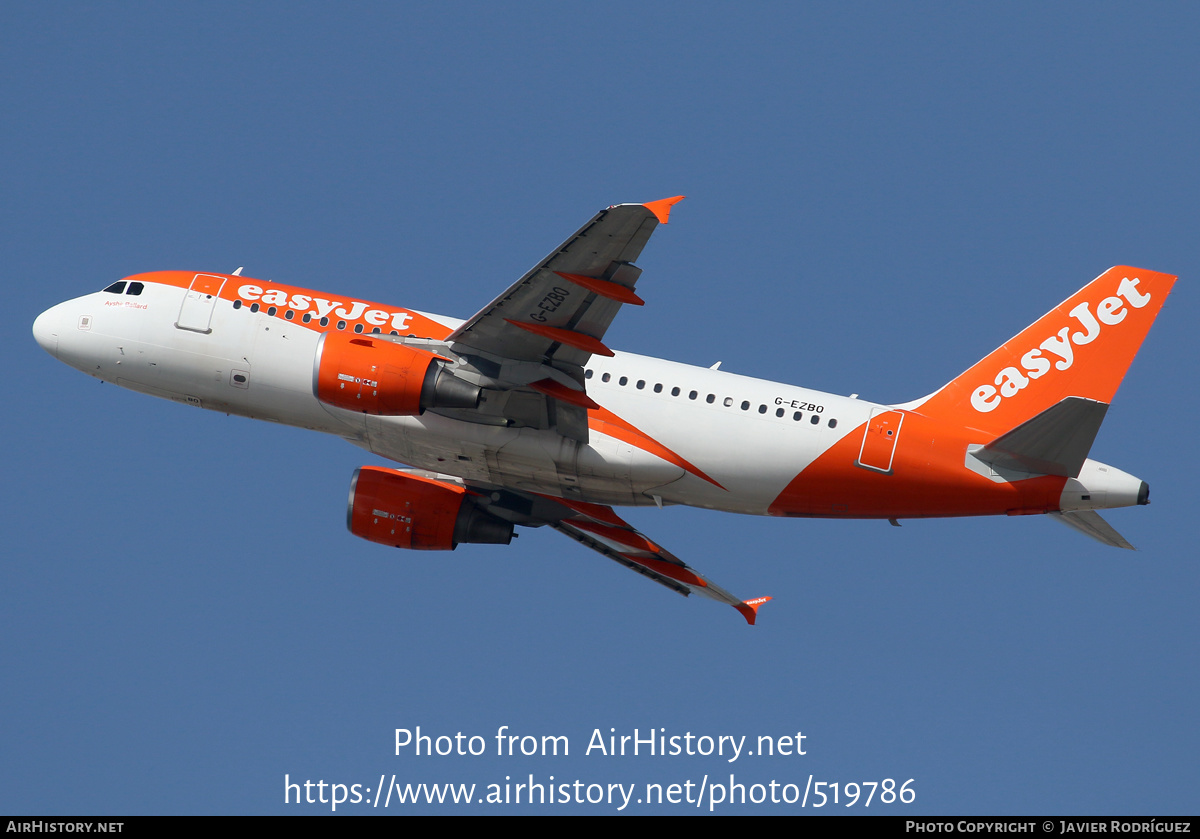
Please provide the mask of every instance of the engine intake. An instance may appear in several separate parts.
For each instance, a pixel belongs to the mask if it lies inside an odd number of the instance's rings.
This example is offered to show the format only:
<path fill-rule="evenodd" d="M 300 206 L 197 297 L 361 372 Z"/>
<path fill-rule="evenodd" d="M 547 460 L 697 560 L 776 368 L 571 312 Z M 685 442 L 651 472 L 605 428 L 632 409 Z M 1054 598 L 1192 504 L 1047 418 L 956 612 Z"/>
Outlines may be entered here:
<path fill-rule="evenodd" d="M 510 544 L 513 535 L 514 525 L 494 516 L 474 504 L 463 486 L 380 467 L 363 466 L 356 470 L 351 483 L 347 513 L 347 526 L 352 533 L 369 541 L 401 548 L 429 550 L 452 550 L 461 543 Z"/>
<path fill-rule="evenodd" d="M 326 332 L 319 339 L 313 367 L 313 393 L 321 402 L 337 407 L 373 415 L 392 416 L 416 416 L 431 408 L 475 408 L 479 405 L 481 389 L 455 376 L 445 368 L 444 360 L 432 353 L 378 338 Z"/>

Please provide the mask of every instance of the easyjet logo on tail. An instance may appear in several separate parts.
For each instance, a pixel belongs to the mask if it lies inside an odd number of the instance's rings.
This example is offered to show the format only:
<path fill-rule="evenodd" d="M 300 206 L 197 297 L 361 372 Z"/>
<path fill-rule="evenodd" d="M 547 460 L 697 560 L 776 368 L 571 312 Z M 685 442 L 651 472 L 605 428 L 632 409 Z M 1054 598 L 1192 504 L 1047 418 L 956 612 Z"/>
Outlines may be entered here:
<path fill-rule="evenodd" d="M 1138 291 L 1139 278 L 1123 278 L 1118 286 L 1117 295 L 1103 298 L 1093 311 L 1090 303 L 1085 301 L 1072 308 L 1068 315 L 1078 321 L 1082 331 L 1072 331 L 1073 325 L 1065 326 L 1020 357 L 1021 368 L 1006 365 L 996 376 L 993 384 L 982 384 L 973 390 L 970 400 L 972 407 L 978 412 L 987 413 L 996 409 L 1004 399 L 1014 396 L 1029 385 L 1032 380 L 1038 379 L 1055 369 L 1061 371 L 1069 369 L 1074 363 L 1074 347 L 1091 343 L 1100 335 L 1104 327 L 1119 325 L 1128 315 L 1127 305 L 1139 310 L 1151 302 L 1151 295 Z"/>

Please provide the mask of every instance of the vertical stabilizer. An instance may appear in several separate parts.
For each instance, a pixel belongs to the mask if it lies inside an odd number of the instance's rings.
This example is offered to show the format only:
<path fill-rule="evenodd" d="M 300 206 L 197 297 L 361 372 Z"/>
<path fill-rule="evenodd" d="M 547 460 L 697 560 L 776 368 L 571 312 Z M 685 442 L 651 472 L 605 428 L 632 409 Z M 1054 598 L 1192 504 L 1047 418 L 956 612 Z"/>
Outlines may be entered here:
<path fill-rule="evenodd" d="M 1109 404 L 1175 282 L 1176 276 L 1124 266 L 1117 266 L 1106 272 L 935 393 L 908 407 L 929 417 L 981 430 L 993 436 L 1001 435 L 1071 397 Z"/>

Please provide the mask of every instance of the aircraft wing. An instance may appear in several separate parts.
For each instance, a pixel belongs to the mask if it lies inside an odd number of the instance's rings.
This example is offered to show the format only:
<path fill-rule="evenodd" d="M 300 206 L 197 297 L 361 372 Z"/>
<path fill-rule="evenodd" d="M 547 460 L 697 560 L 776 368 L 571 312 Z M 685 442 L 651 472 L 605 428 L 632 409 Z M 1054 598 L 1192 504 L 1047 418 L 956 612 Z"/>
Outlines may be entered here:
<path fill-rule="evenodd" d="M 737 609 L 752 626 L 755 622 L 758 607 L 772 598 L 761 597 L 743 601 L 709 580 L 667 550 L 651 540 L 623 520 L 608 506 L 557 499 L 559 503 L 568 507 L 573 514 L 550 525 L 580 543 L 604 555 L 618 563 L 685 596 L 696 594 L 730 605 Z"/>
<path fill-rule="evenodd" d="M 641 271 L 633 264 L 658 224 L 667 222 L 671 206 L 684 198 L 679 196 L 645 204 L 624 204 L 606 208 L 492 302 L 461 325 L 446 339 L 458 353 L 481 356 L 494 363 L 506 361 L 543 363 L 552 362 L 560 369 L 581 368 L 592 354 L 613 355 L 601 341 L 622 303 L 643 304 L 633 289 Z"/>

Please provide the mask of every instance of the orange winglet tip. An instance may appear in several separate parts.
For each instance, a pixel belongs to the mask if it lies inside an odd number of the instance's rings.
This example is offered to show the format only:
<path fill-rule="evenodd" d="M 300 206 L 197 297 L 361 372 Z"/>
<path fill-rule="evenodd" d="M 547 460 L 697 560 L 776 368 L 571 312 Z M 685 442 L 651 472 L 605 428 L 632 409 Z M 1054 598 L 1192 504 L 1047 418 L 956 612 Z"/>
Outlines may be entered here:
<path fill-rule="evenodd" d="M 749 625 L 755 625 L 758 607 L 771 600 L 772 596 L 765 596 L 744 601 L 734 607 L 744 616 Z"/>
<path fill-rule="evenodd" d="M 587 409 L 595 409 L 601 407 L 588 396 L 585 392 L 573 390 L 551 379 L 543 379 L 528 385 L 532 389 L 551 397 Z"/>
<path fill-rule="evenodd" d="M 554 271 L 555 274 L 586 289 L 609 299 L 622 303 L 640 306 L 645 302 L 630 288 L 611 281 L 569 273 Z"/>
<path fill-rule="evenodd" d="M 616 354 L 595 337 L 571 330 L 534 323 L 529 323 L 505 318 L 506 322 L 525 330 L 556 342 L 564 344 L 594 355 L 612 357 Z"/>
<path fill-rule="evenodd" d="M 675 204 L 683 200 L 685 196 L 681 195 L 642 204 L 643 206 L 652 212 L 660 223 L 667 225 L 671 208 Z"/>

